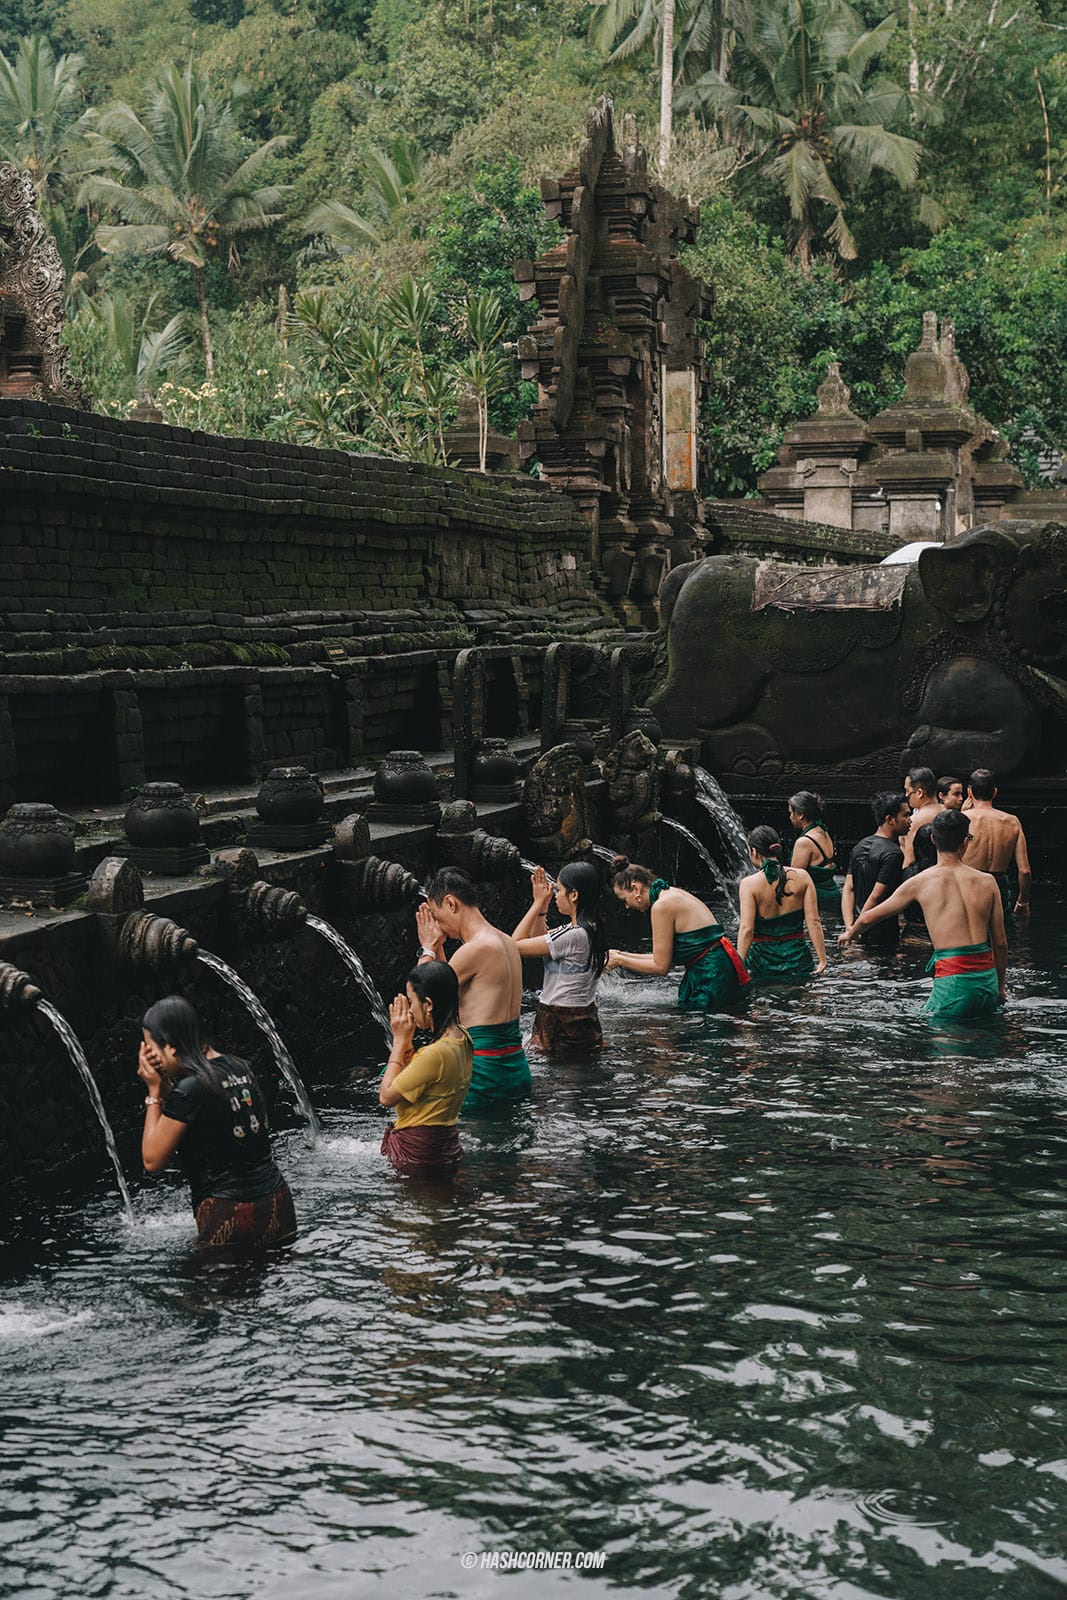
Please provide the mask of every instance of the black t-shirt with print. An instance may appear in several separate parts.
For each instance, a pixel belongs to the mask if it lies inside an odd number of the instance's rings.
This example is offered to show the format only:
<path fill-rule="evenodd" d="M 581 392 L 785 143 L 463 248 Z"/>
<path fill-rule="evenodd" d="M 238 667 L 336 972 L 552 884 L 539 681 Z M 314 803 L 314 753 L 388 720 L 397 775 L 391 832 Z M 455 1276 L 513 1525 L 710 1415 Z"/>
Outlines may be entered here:
<path fill-rule="evenodd" d="M 234 1200 L 255 1200 L 274 1192 L 283 1178 L 272 1157 L 264 1096 L 246 1061 L 221 1054 L 210 1061 L 219 1075 L 220 1092 L 216 1092 L 191 1073 L 178 1081 L 166 1097 L 162 1114 L 187 1125 L 177 1149 L 178 1160 L 190 1185 L 193 1208 L 208 1196 Z"/>
<path fill-rule="evenodd" d="M 862 839 L 851 852 L 848 869 L 853 882 L 856 915 L 860 913 L 875 886 L 880 883 L 885 886 L 884 900 L 902 884 L 904 874 L 903 853 L 898 843 L 879 834 L 873 834 Z M 899 922 L 897 918 L 888 918 L 862 930 L 858 936 L 867 947 L 882 948 L 894 946 L 899 939 Z"/>

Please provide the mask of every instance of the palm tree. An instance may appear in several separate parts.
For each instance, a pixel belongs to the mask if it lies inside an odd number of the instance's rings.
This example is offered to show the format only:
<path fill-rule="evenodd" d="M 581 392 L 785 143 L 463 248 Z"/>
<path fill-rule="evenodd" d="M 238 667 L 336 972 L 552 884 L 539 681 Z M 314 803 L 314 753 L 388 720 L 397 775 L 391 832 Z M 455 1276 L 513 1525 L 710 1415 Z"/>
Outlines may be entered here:
<path fill-rule="evenodd" d="M 340 253 L 378 247 L 384 231 L 395 224 L 410 204 L 425 168 L 426 158 L 417 143 L 407 135 L 400 135 L 391 141 L 388 151 L 372 146 L 365 155 L 364 189 L 372 212 L 372 217 L 365 217 L 338 199 L 317 202 L 304 220 L 304 233 L 326 236 Z"/>
<path fill-rule="evenodd" d="M 857 249 L 845 219 L 845 191 L 859 189 L 876 168 L 887 173 L 904 189 L 914 186 L 923 147 L 914 139 L 893 131 L 891 125 L 918 114 L 932 121 L 937 112 L 932 103 L 870 69 L 888 45 L 896 25 L 890 17 L 868 30 L 846 0 L 732 0 L 731 14 L 736 33 L 728 74 L 710 69 L 678 99 L 719 116 L 760 157 L 767 172 L 784 191 L 797 230 L 794 251 L 805 270 L 810 264 L 818 206 L 829 206 L 833 215 L 825 230 L 842 258 L 854 259 Z"/>
<path fill-rule="evenodd" d="M 39 206 L 54 197 L 55 181 L 69 166 L 89 124 L 90 114 L 85 108 L 77 79 L 84 61 L 77 54 L 57 57 L 45 36 L 31 35 L 20 38 L 16 55 L 10 60 L 0 52 L 0 158 L 10 161 L 30 176 Z"/>
<path fill-rule="evenodd" d="M 97 227 L 97 242 L 104 253 L 166 254 L 188 266 L 195 281 L 207 378 L 213 377 L 214 363 L 206 299 L 206 269 L 211 256 L 225 243 L 236 261 L 236 242 L 243 233 L 263 230 L 279 220 L 288 185 L 260 182 L 265 168 L 290 141 L 279 135 L 249 151 L 234 118 L 232 97 L 224 100 L 213 88 L 208 75 L 191 62 L 182 70 L 173 64 L 163 68 L 149 94 L 143 119 L 124 103 L 113 107 L 101 118 L 98 138 L 100 172 L 84 181 L 80 196 L 120 215 L 122 224 Z"/>
<path fill-rule="evenodd" d="M 666 170 L 672 135 L 674 85 L 703 70 L 710 59 L 721 69 L 724 63 L 722 54 L 727 32 L 725 14 L 730 0 L 597 0 L 598 8 L 590 23 L 589 34 L 592 45 L 610 60 L 621 60 L 635 55 L 651 43 L 660 60 L 660 111 L 659 150 L 661 174 Z"/>
<path fill-rule="evenodd" d="M 175 314 L 161 329 L 151 331 L 150 326 L 160 297 L 157 292 L 151 295 L 139 316 L 128 296 L 121 292 L 103 294 L 92 300 L 85 300 L 80 313 L 92 319 L 105 335 L 109 353 L 130 381 L 137 396 L 153 390 L 165 375 L 180 376 L 190 360 L 184 313 Z"/>

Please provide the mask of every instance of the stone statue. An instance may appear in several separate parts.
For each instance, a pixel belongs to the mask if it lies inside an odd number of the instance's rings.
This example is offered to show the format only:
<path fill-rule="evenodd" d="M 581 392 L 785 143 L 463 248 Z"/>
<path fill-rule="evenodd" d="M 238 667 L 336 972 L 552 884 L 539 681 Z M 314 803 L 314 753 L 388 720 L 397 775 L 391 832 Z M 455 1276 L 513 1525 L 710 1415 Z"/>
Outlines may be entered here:
<path fill-rule="evenodd" d="M 947 545 L 929 545 L 912 565 L 806 571 L 740 557 L 715 557 L 674 570 L 664 588 L 663 615 L 668 647 L 667 679 L 652 700 L 669 738 L 701 738 L 703 763 L 720 776 L 784 784 L 885 786 L 911 764 L 966 774 L 978 766 L 1031 779 L 1061 773 L 1067 714 L 1067 524 L 1000 520 Z"/>
<path fill-rule="evenodd" d="M 550 748 L 534 765 L 526 781 L 523 799 L 525 819 L 532 847 L 539 860 L 558 862 L 583 853 L 590 848 L 587 805 L 584 782 L 582 753 L 572 742 Z"/>
<path fill-rule="evenodd" d="M 656 746 L 639 730 L 627 734 L 615 744 L 604 764 L 604 776 L 607 787 L 609 828 L 614 835 L 631 835 L 652 826 L 660 820 L 658 756 Z"/>
<path fill-rule="evenodd" d="M 10 163 L 0 162 L 0 396 L 21 396 L 87 409 L 89 401 L 71 373 L 63 340 L 65 274 L 57 248 L 36 205 L 31 179 Z"/>

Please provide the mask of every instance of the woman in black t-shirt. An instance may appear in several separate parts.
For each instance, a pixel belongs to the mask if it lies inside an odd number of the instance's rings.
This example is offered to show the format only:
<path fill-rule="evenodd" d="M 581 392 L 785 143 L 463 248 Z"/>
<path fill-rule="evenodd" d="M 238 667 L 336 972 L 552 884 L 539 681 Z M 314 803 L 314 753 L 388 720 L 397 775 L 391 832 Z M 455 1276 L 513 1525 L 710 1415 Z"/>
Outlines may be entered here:
<path fill-rule="evenodd" d="M 204 1045 L 197 1011 L 183 997 L 169 996 L 153 1005 L 144 1017 L 138 1071 L 148 1090 L 141 1154 L 146 1172 L 160 1173 L 176 1153 L 189 1183 L 200 1249 L 225 1245 L 268 1246 L 292 1242 L 297 1232 L 291 1193 L 272 1157 L 263 1093 L 245 1061 Z"/>

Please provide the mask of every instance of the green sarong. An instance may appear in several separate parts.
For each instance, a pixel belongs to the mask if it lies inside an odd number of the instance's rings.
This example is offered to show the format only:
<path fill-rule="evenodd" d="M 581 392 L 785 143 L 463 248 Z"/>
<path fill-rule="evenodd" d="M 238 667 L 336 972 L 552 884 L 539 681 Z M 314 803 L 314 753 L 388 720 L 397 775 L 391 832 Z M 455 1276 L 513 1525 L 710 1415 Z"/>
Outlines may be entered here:
<path fill-rule="evenodd" d="M 770 919 L 756 914 L 754 938 L 746 962 L 749 971 L 756 982 L 780 983 L 803 982 L 814 971 L 815 961 L 805 936 L 803 908 Z"/>
<path fill-rule="evenodd" d="M 524 1098 L 532 1092 L 532 1081 L 528 1062 L 523 1048 L 519 1018 L 499 1024 L 466 1027 L 473 1046 L 473 1061 L 470 1087 L 462 1107 L 463 1112 L 482 1110 L 494 1105 Z"/>
<path fill-rule="evenodd" d="M 674 934 L 673 963 L 684 965 L 686 970 L 679 988 L 678 1003 L 683 1009 L 709 1011 L 719 1010 L 736 1003 L 748 981 L 748 975 L 733 945 L 726 937 L 721 926 L 713 923 L 701 929 Z"/>
<path fill-rule="evenodd" d="M 934 951 L 926 971 L 934 973 L 933 989 L 925 1007 L 925 1014 L 929 1019 L 939 1021 L 967 1021 L 985 1018 L 995 1014 L 1000 1007 L 999 980 L 989 943 Z"/>
<path fill-rule="evenodd" d="M 840 915 L 841 899 L 841 889 L 835 878 L 835 868 L 831 863 L 817 866 L 809 866 L 807 869 L 815 885 L 820 914 L 836 917 Z"/>

